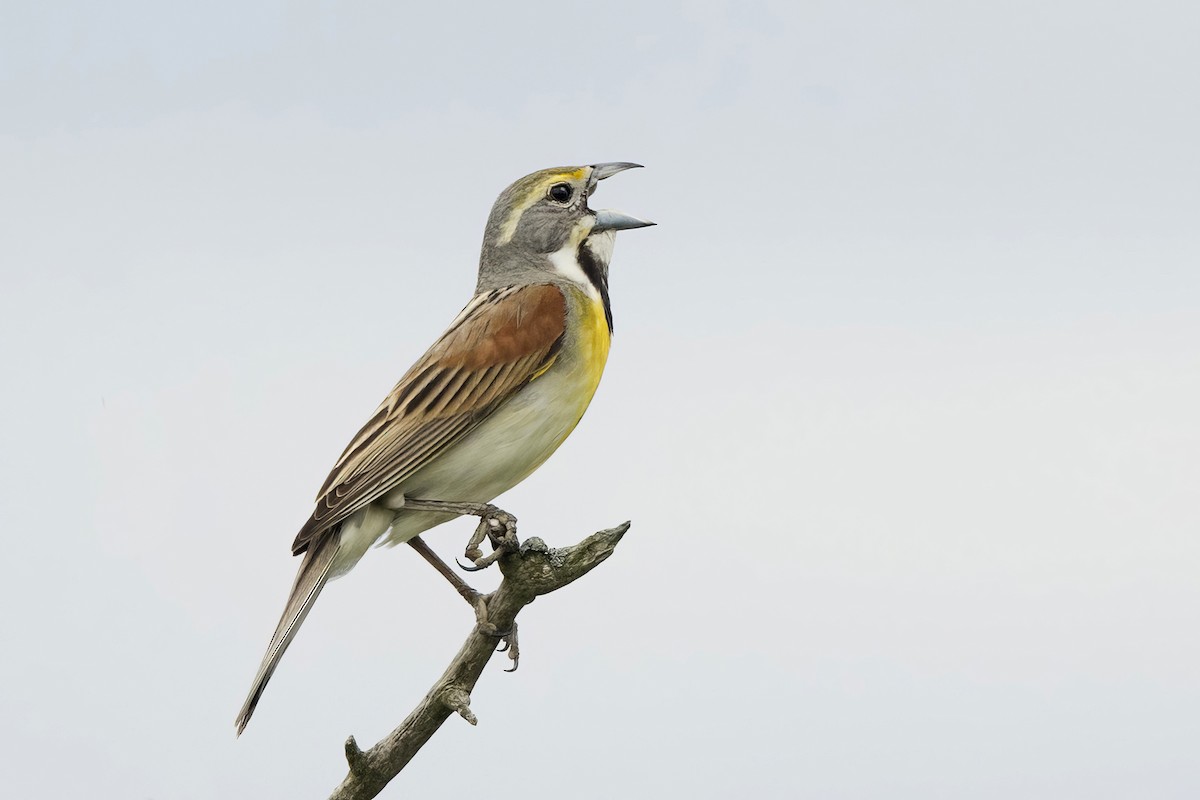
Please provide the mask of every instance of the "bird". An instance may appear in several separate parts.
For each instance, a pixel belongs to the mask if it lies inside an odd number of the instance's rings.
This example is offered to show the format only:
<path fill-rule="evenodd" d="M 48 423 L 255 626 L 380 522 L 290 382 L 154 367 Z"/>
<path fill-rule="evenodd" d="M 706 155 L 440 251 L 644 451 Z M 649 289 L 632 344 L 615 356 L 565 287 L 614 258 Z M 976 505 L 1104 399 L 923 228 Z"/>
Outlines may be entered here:
<path fill-rule="evenodd" d="M 427 510 L 438 503 L 487 503 L 531 475 L 563 442 L 582 418 L 597 388 L 609 354 L 613 325 L 608 276 L 616 232 L 656 224 L 615 210 L 592 210 L 587 203 L 601 181 L 640 164 L 608 161 L 584 166 L 544 168 L 517 180 L 498 195 L 485 225 L 475 294 L 436 341 L 403 376 L 343 451 L 317 494 L 314 509 L 292 543 L 292 554 L 303 557 L 283 612 L 234 726 L 241 736 L 277 666 L 327 582 L 346 575 L 373 545 L 417 544 L 419 534 L 462 513 Z M 406 499 L 422 498 L 421 509 L 406 508 Z"/>

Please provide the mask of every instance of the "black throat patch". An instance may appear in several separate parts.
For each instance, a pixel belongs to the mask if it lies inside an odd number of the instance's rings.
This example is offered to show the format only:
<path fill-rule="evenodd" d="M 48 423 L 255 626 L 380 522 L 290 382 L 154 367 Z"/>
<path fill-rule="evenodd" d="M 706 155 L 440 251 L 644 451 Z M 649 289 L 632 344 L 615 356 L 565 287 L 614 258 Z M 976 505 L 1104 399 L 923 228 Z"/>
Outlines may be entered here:
<path fill-rule="evenodd" d="M 607 270 L 587 245 L 586 239 L 579 244 L 576 254 L 577 260 L 584 273 L 592 285 L 596 287 L 601 297 L 608 327 L 609 333 L 613 333 L 613 319 L 609 294 Z"/>

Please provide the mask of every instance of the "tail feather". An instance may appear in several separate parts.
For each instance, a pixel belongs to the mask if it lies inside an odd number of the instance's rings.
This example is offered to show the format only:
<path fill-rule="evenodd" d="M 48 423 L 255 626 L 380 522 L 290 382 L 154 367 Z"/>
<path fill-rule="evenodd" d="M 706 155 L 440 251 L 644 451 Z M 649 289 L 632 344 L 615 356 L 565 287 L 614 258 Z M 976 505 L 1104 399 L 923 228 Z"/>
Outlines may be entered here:
<path fill-rule="evenodd" d="M 335 534 L 315 543 L 307 552 L 297 575 L 286 606 L 256 675 L 251 689 L 235 721 L 237 736 L 241 735 L 247 725 L 266 686 L 286 650 L 330 577 L 331 568 L 340 549 L 339 536 Z"/>

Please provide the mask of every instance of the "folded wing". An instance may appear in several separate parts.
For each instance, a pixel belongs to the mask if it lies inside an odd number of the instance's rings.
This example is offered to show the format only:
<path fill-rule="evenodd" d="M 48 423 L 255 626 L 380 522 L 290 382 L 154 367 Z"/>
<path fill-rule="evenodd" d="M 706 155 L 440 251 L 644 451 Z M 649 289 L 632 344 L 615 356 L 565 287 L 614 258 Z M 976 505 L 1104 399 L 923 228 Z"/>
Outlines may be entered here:
<path fill-rule="evenodd" d="M 316 540 L 361 509 L 389 492 L 477 425 L 511 395 L 546 369 L 557 355 L 566 326 L 566 304 L 561 290 L 553 285 L 532 285 L 493 290 L 476 296 L 442 336 L 403 377 L 347 447 L 320 490 L 312 516 L 296 536 L 292 553 L 303 553 Z"/>

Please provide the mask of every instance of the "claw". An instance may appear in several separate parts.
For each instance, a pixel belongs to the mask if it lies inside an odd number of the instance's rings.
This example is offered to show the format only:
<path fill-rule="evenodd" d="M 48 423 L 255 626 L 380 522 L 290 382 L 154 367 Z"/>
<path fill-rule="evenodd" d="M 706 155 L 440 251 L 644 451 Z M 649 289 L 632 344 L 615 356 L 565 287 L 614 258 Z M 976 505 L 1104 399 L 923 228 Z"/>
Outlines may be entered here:
<path fill-rule="evenodd" d="M 486 566 L 481 566 L 464 564 L 456 558 L 455 560 L 458 567 L 464 571 L 471 572 L 477 572 L 486 568 Z"/>
<path fill-rule="evenodd" d="M 498 652 L 508 652 L 508 658 L 513 662 L 512 668 L 504 670 L 506 672 L 515 672 L 519 665 L 519 648 L 517 634 L 517 623 L 514 621 L 512 628 L 504 637 L 503 646 L 498 648 Z"/>

